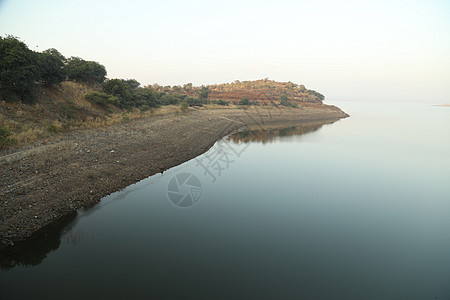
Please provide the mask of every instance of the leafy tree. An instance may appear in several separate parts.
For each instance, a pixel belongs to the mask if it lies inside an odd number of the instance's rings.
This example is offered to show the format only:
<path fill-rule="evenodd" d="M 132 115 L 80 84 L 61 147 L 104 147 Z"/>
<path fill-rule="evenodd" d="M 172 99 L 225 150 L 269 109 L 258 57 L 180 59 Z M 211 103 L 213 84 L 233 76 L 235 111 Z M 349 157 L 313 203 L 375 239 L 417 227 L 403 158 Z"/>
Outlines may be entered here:
<path fill-rule="evenodd" d="M 160 100 L 159 93 L 153 91 L 147 88 L 143 88 L 139 87 L 139 88 L 133 90 L 132 93 L 132 97 L 137 104 L 140 105 L 146 105 L 150 107 L 150 108 L 155 107 L 157 107 L 161 105 Z"/>
<path fill-rule="evenodd" d="M 36 53 L 30 50 L 24 43 L 13 36 L 9 35 L 5 37 L 0 37 L 0 89 L 12 91 L 18 94 L 22 99 L 33 88 L 35 82 L 39 76 Z"/>
<path fill-rule="evenodd" d="M 178 86 L 173 86 L 172 89 L 172 91 L 178 93 L 182 91 L 182 90 L 181 86 L 177 85 Z"/>
<path fill-rule="evenodd" d="M 163 104 L 177 104 L 178 100 L 175 95 L 168 95 L 163 100 L 162 98 L 165 94 L 154 91 L 150 88 L 145 88 L 139 87 L 140 83 L 133 79 L 126 80 L 122 79 L 111 79 L 103 82 L 103 89 L 105 93 L 112 95 L 118 98 L 119 103 L 119 107 L 128 109 L 134 107 L 141 107 L 144 105 L 151 107 L 156 107 L 160 106 L 162 102 L 166 102 Z"/>
<path fill-rule="evenodd" d="M 179 100 L 175 95 L 171 94 L 166 94 L 162 96 L 160 100 L 162 105 L 175 105 L 179 103 Z"/>
<path fill-rule="evenodd" d="M 129 89 L 135 89 L 139 87 L 140 85 L 140 84 L 137 80 L 133 79 L 129 79 L 127 80 L 122 80 L 124 84 L 128 86 Z"/>
<path fill-rule="evenodd" d="M 68 59 L 66 67 L 67 71 L 67 76 L 69 80 L 81 82 L 92 83 L 102 83 L 105 79 L 106 74 L 107 74 L 106 70 L 104 66 L 96 62 L 92 61 L 86 61 L 78 57 L 72 57 Z"/>
<path fill-rule="evenodd" d="M 208 87 L 206 87 L 203 85 L 202 85 L 199 93 L 199 97 L 201 100 L 205 100 L 208 99 L 209 91 Z"/>
<path fill-rule="evenodd" d="M 320 101 L 323 101 L 325 98 L 325 96 L 314 90 L 307 90 L 306 92 L 311 95 L 313 95 L 317 97 Z"/>
<path fill-rule="evenodd" d="M 131 96 L 129 84 L 128 86 L 123 79 L 111 79 L 106 81 L 103 84 L 103 90 L 108 94 L 115 96 L 125 97 L 129 97 Z"/>
<path fill-rule="evenodd" d="M 50 54 L 55 57 L 59 58 L 63 63 L 66 63 L 67 61 L 66 57 L 63 56 L 58 50 L 54 48 L 50 48 L 50 49 L 45 50 L 41 53 L 46 53 Z"/>
<path fill-rule="evenodd" d="M 183 85 L 183 89 L 186 91 L 191 91 L 193 86 L 193 85 L 192 83 L 188 83 Z"/>
<path fill-rule="evenodd" d="M 110 79 L 103 83 L 103 88 L 104 92 L 110 95 L 117 97 L 119 102 L 119 106 L 122 108 L 130 108 L 135 106 L 134 100 L 130 86 L 122 79 Z"/>
<path fill-rule="evenodd" d="M 158 92 L 153 90 L 154 86 L 145 88 L 140 87 L 140 83 L 133 79 L 126 80 L 122 79 L 111 79 L 103 82 L 103 89 L 105 93 L 117 97 L 121 108 L 129 109 L 133 107 L 142 107 L 144 104 L 151 108 L 160 106 L 162 104 L 178 104 L 180 100 L 186 97 L 176 94 L 167 94 Z"/>
<path fill-rule="evenodd" d="M 280 96 L 280 104 L 286 106 L 290 106 L 289 98 L 284 94 Z"/>
<path fill-rule="evenodd" d="M 92 61 L 87 61 L 88 76 L 86 79 L 87 82 L 100 83 L 104 82 L 106 78 L 107 73 L 106 68 L 102 65 L 96 62 Z"/>
<path fill-rule="evenodd" d="M 53 55 L 47 52 L 41 53 L 36 53 L 38 59 L 39 81 L 47 85 L 54 85 L 59 84 L 66 79 L 66 74 L 63 60 L 57 55 Z"/>

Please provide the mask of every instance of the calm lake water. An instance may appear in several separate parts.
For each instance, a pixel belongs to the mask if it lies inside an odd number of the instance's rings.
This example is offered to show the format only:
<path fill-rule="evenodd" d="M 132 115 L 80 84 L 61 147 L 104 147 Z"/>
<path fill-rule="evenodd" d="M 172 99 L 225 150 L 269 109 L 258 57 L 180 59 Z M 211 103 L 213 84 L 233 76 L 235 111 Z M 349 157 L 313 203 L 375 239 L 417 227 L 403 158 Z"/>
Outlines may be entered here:
<path fill-rule="evenodd" d="M 241 132 L 219 142 L 205 154 L 168 171 L 151 177 L 103 199 L 99 205 L 68 218 L 25 247 L 0 254 L 0 299 L 339 299 L 450 299 L 450 108 L 419 104 L 334 101 L 352 117 L 329 124 L 292 124 L 260 131 L 256 128 Z"/>

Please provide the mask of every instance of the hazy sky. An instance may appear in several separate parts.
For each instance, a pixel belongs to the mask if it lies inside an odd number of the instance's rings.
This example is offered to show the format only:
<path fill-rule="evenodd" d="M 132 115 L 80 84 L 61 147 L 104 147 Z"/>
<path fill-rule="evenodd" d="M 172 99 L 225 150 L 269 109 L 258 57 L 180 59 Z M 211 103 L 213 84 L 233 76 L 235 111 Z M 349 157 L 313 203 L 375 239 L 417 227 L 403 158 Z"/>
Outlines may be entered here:
<path fill-rule="evenodd" d="M 450 103 L 450 0 L 401 0 L 353 1 L 346 0 L 266 1 L 229 0 L 225 1 L 201 0 L 128 1 L 62 0 L 0 0 L 0 35 L 12 34 L 21 38 L 32 49 L 40 51 L 53 47 L 66 56 L 78 56 L 84 59 L 98 61 L 107 68 L 109 78 L 135 78 L 144 85 L 156 82 L 163 85 L 173 85 L 191 82 L 196 85 L 268 78 L 279 81 L 292 81 L 322 92 L 329 99 L 407 100 L 440 103 Z"/>

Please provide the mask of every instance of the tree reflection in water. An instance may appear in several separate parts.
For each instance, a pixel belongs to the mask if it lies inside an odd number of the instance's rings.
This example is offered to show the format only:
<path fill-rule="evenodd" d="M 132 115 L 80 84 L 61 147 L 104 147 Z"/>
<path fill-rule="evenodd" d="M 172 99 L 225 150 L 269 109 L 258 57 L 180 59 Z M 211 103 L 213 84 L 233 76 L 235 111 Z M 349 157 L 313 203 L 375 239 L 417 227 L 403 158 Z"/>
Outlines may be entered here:
<path fill-rule="evenodd" d="M 25 241 L 18 242 L 13 246 L 0 250 L 0 269 L 7 271 L 19 266 L 29 267 L 39 265 L 46 258 L 49 253 L 58 249 L 61 243 L 61 238 L 65 233 L 70 232 L 68 236 L 71 240 L 70 242 L 77 243 L 81 237 L 80 233 L 72 233 L 71 229 L 76 225 L 76 221 L 77 213 L 75 212 L 60 220 L 48 225 L 34 234 L 33 234 L 31 238 Z"/>
<path fill-rule="evenodd" d="M 305 122 L 299 123 L 285 123 L 266 125 L 258 127 L 249 127 L 244 130 L 231 135 L 227 138 L 229 142 L 238 143 L 246 143 L 253 142 L 260 143 L 264 144 L 274 142 L 278 138 L 280 138 L 301 135 L 317 131 L 324 125 L 331 124 L 338 120 L 326 120 L 324 121 Z"/>

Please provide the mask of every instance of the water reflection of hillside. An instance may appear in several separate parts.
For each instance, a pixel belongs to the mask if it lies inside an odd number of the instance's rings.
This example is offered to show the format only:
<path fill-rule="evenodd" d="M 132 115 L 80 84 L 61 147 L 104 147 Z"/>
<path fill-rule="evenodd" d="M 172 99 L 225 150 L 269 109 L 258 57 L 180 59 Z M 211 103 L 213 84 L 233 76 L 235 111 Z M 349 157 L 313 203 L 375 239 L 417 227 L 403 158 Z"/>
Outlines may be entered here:
<path fill-rule="evenodd" d="M 244 143 L 255 142 L 264 144 L 273 142 L 277 139 L 303 135 L 309 133 L 314 132 L 320 129 L 324 125 L 331 124 L 337 121 L 335 120 L 328 120 L 326 121 L 320 121 L 297 123 L 288 123 L 269 125 L 265 125 L 258 127 L 250 127 L 242 131 L 229 136 L 228 141 L 236 143 Z"/>
<path fill-rule="evenodd" d="M 58 249 L 61 243 L 61 238 L 64 231 L 70 231 L 70 228 L 74 226 L 77 214 L 74 213 L 56 222 L 51 224 L 37 232 L 28 240 L 22 242 L 18 242 L 15 246 L 0 250 L 0 269 L 6 271 L 19 266 L 27 267 L 39 265 L 46 258 L 49 253 Z"/>

